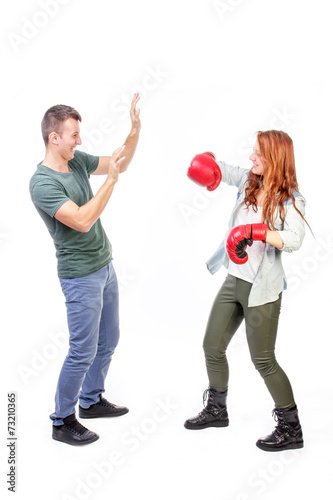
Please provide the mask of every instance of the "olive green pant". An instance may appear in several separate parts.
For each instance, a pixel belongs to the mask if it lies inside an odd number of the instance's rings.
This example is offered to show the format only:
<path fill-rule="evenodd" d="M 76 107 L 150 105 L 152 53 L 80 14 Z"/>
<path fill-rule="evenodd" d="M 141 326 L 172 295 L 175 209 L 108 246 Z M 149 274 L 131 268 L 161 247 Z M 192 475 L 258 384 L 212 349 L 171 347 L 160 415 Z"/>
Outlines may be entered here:
<path fill-rule="evenodd" d="M 281 304 L 282 292 L 276 301 L 253 307 L 248 307 L 248 299 L 252 284 L 229 274 L 217 295 L 210 314 L 204 339 L 203 345 L 210 388 L 223 393 L 228 389 L 229 371 L 226 350 L 229 343 L 243 320 L 245 320 L 246 334 L 252 362 L 263 378 L 276 406 L 285 409 L 295 406 L 291 385 L 288 378 L 277 362 L 275 356 L 275 345 Z"/>

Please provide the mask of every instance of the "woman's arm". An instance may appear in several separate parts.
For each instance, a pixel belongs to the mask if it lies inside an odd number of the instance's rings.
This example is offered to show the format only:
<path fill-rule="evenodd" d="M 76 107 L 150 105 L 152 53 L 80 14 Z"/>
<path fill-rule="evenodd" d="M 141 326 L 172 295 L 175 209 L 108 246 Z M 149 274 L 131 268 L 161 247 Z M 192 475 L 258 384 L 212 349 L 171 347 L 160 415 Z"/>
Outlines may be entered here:
<path fill-rule="evenodd" d="M 283 243 L 282 251 L 292 252 L 298 250 L 301 246 L 304 238 L 305 232 L 305 226 L 303 218 L 300 214 L 295 208 L 292 203 L 289 203 L 286 208 L 286 212 L 284 224 L 284 228 L 277 231 Z M 295 197 L 295 203 L 296 207 L 301 213 L 304 218 L 305 212 L 305 199 L 301 195 Z"/>
<path fill-rule="evenodd" d="M 230 165 L 222 161 L 216 161 L 216 162 L 220 168 L 222 175 L 222 181 L 226 184 L 235 186 L 239 188 L 243 185 L 249 174 L 249 170 L 236 166 Z"/>
<path fill-rule="evenodd" d="M 267 243 L 279 249 L 282 249 L 284 245 L 283 241 L 278 231 L 274 231 L 268 230 L 267 232 L 266 243 Z"/>

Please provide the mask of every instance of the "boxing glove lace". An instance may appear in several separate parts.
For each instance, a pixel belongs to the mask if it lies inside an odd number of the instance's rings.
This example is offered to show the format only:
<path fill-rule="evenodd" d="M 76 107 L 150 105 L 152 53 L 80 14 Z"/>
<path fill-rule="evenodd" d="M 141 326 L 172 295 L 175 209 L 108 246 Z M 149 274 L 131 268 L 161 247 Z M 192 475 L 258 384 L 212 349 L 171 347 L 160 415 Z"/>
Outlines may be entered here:
<path fill-rule="evenodd" d="M 264 244 L 266 241 L 268 226 L 265 224 L 258 223 L 256 224 L 241 225 L 233 228 L 230 232 L 227 238 L 226 244 L 226 248 L 228 255 L 231 260 L 237 264 L 244 264 L 248 259 L 248 255 L 245 250 L 247 246 L 251 246 L 253 243 L 253 241 L 262 241 Z"/>

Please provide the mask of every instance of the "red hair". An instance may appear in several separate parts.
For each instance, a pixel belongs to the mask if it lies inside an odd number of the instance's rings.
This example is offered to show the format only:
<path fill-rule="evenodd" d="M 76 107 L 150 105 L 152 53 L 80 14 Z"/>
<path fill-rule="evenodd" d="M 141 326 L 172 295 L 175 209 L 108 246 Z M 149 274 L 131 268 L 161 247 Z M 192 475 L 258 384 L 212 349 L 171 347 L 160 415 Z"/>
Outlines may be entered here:
<path fill-rule="evenodd" d="M 263 222 L 268 224 L 269 229 L 274 230 L 274 213 L 277 208 L 281 221 L 285 222 L 285 212 L 284 203 L 291 198 L 294 207 L 301 216 L 306 223 L 306 221 L 300 211 L 295 207 L 295 200 L 294 191 L 298 191 L 298 184 L 296 176 L 293 142 L 287 133 L 275 130 L 263 131 L 257 132 L 257 139 L 259 151 L 264 170 L 262 175 L 256 175 L 250 169 L 249 179 L 245 191 L 245 202 L 246 206 L 253 205 L 257 211 L 257 196 L 264 183 L 263 214 Z"/>

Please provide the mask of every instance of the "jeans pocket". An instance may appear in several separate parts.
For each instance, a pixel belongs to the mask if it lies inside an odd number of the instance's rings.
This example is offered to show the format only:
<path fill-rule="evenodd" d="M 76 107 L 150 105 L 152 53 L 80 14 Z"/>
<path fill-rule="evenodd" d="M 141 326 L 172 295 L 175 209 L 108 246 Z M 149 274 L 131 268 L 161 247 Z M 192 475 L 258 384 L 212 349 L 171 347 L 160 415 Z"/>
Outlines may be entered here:
<path fill-rule="evenodd" d="M 60 278 L 60 282 L 62 290 L 66 300 L 66 303 L 75 302 L 79 302 L 79 296 L 77 287 L 75 285 L 75 278 Z"/>

